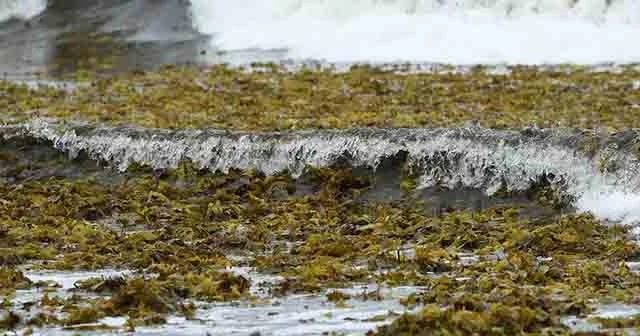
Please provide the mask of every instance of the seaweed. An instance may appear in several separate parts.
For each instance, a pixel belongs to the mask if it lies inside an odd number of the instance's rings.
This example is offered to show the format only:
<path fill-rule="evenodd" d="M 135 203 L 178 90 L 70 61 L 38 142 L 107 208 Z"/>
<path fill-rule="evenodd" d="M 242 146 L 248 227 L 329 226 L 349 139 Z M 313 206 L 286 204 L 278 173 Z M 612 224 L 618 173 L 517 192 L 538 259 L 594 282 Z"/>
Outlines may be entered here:
<path fill-rule="evenodd" d="M 608 132 L 639 126 L 636 114 L 639 97 L 638 90 L 629 90 L 629 83 L 637 79 L 638 71 L 632 67 L 623 68 L 621 72 L 602 72 L 554 69 L 543 71 L 536 67 L 511 67 L 508 75 L 496 75 L 480 70 L 466 72 L 400 73 L 368 67 L 355 67 L 343 73 L 314 69 L 292 72 L 275 65 L 269 65 L 270 71 L 261 71 L 265 66 L 257 64 L 245 70 L 222 65 L 204 66 L 173 66 L 143 73 L 134 72 L 105 77 L 94 76 L 83 70 L 78 71 L 76 79 L 92 83 L 70 91 L 52 87 L 30 88 L 26 85 L 0 81 L 0 106 L 6 106 L 7 117 L 15 119 L 29 118 L 35 115 L 66 119 L 75 118 L 121 125 L 134 124 L 149 127 L 176 128 L 219 128 L 241 130 L 288 130 L 316 128 L 461 126 L 474 121 L 491 128 L 560 127 L 599 128 Z M 597 144 L 584 144 L 585 152 L 591 152 Z"/>
<path fill-rule="evenodd" d="M 12 311 L 8 311 L 7 313 L 0 317 L 0 330 L 13 330 L 17 328 L 22 321 L 22 317 L 16 313 Z"/>
<path fill-rule="evenodd" d="M 7 296 L 11 294 L 18 289 L 28 289 L 33 285 L 32 281 L 25 277 L 21 271 L 12 268 L 4 267 L 0 267 L 0 296 Z"/>
<path fill-rule="evenodd" d="M 175 169 L 157 170 L 134 164 L 117 183 L 79 177 L 15 179 L 16 171 L 2 172 L 10 178 L 0 184 L 0 294 L 5 308 L 13 310 L 12 295 L 16 290 L 49 285 L 30 282 L 20 269 L 51 270 L 97 270 L 107 268 L 132 270 L 134 275 L 79 281 L 71 291 L 76 297 L 66 300 L 47 295 L 32 305 L 43 310 L 24 325 L 51 326 L 98 328 L 101 316 L 127 317 L 127 328 L 163 324 L 171 313 L 193 318 L 197 308 L 193 301 L 252 301 L 249 279 L 227 272 L 230 266 L 250 266 L 261 272 L 282 276 L 284 280 L 269 288 L 272 297 L 294 293 L 321 293 L 338 308 L 357 300 L 382 300 L 379 290 L 350 296 L 337 289 L 370 282 L 381 286 L 416 285 L 428 289 L 401 300 L 407 307 L 427 306 L 421 313 L 403 316 L 373 334 L 566 334 L 571 332 L 558 321 L 568 315 L 587 317 L 599 303 L 640 303 L 640 281 L 626 264 L 640 256 L 631 228 L 601 222 L 592 215 L 573 213 L 543 179 L 524 195 L 511 195 L 505 190 L 501 196 L 529 196 L 529 204 L 510 204 L 469 209 L 454 205 L 436 213 L 414 192 L 418 183 L 408 172 L 396 184 L 404 198 L 396 201 L 383 201 L 362 197 L 378 183 L 374 174 L 339 165 L 319 169 L 308 167 L 298 179 L 286 172 L 271 177 L 254 170 L 207 171 L 184 161 Z M 525 68 L 514 71 L 511 78 L 491 78 L 484 74 L 448 75 L 425 74 L 402 77 L 368 68 L 357 68 L 346 74 L 307 72 L 292 75 L 274 68 L 272 73 L 246 73 L 223 67 L 212 67 L 205 82 L 214 92 L 205 97 L 182 75 L 203 76 L 192 69 L 173 67 L 146 74 L 101 81 L 87 91 L 46 95 L 12 84 L 0 84 L 11 100 L 8 110 L 18 112 L 21 105 L 12 99 L 33 99 L 29 106 L 43 106 L 50 115 L 67 118 L 71 110 L 82 118 L 165 127 L 228 127 L 251 130 L 319 127 L 451 125 L 476 114 L 449 115 L 441 111 L 476 101 L 486 118 L 497 117 L 489 108 L 506 108 L 492 126 L 519 127 L 539 117 L 529 110 L 541 89 L 540 110 L 555 99 L 560 124 L 583 112 L 581 104 L 601 103 L 598 98 L 569 94 L 559 97 L 549 74 L 536 75 Z M 631 73 L 600 75 L 577 72 L 567 77 L 599 91 L 611 80 L 625 80 Z M 269 96 L 274 90 L 267 78 L 279 83 L 283 97 L 274 100 Z M 189 121 L 174 114 L 178 108 L 197 111 Z M 635 123 L 625 113 L 610 126 Z M 4 324 L 13 329 L 23 322 L 8 315 Z M 633 327 L 629 321 L 604 321 L 600 324 Z M 168 89 L 153 87 L 160 78 L 167 81 Z M 355 99 L 339 96 L 346 85 Z M 584 144 L 584 151 L 597 151 L 595 142 Z M 607 119 L 619 111 L 606 106 Z M 130 90 L 133 85 L 149 85 L 142 91 Z M 15 157 L 3 153 L 0 158 L 12 163 Z M 526 207 L 538 207 L 545 211 L 529 213 Z M 512 85 L 515 91 L 494 89 Z M 28 173 L 31 168 L 28 164 L 20 169 Z M 310 96 L 317 89 L 326 93 Z"/>
<path fill-rule="evenodd" d="M 514 306 L 499 304 L 493 304 L 481 311 L 445 309 L 432 305 L 427 306 L 419 313 L 415 315 L 404 315 L 400 317 L 390 325 L 381 327 L 375 332 L 369 332 L 368 335 L 492 335 L 530 335 L 549 334 L 553 335 L 568 334 L 567 329 L 560 322 L 534 307 Z"/>
<path fill-rule="evenodd" d="M 340 291 L 335 290 L 331 292 L 326 295 L 328 300 L 328 301 L 337 303 L 345 301 L 350 299 L 352 297 L 351 296 Z"/>
<path fill-rule="evenodd" d="M 100 318 L 101 313 L 96 309 L 91 307 L 87 307 L 81 308 L 75 307 L 69 311 L 67 317 L 64 322 L 67 326 L 74 325 L 83 324 L 87 324 L 97 322 Z"/>
<path fill-rule="evenodd" d="M 593 322 L 599 324 L 602 328 L 611 329 L 621 329 L 636 328 L 640 327 L 640 316 L 635 315 L 628 317 L 609 318 L 603 317 L 596 317 L 589 319 Z"/>

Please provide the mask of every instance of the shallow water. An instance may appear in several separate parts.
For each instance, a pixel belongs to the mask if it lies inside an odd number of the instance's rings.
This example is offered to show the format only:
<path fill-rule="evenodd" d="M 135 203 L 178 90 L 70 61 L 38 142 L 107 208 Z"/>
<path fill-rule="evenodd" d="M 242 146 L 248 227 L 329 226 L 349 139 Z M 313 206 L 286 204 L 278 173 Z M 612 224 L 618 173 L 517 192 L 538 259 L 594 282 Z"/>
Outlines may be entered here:
<path fill-rule="evenodd" d="M 257 273 L 248 268 L 232 268 L 228 271 L 244 276 L 252 282 L 251 294 L 264 300 L 253 302 L 241 301 L 217 304 L 197 303 L 198 309 L 194 318 L 190 320 L 176 316 L 168 317 L 166 325 L 155 327 L 142 327 L 136 329 L 136 335 L 161 335 L 165 334 L 180 335 L 248 335 L 256 332 L 262 335 L 321 335 L 328 332 L 345 333 L 351 335 L 361 335 L 384 323 L 389 323 L 396 315 L 416 310 L 406 308 L 399 304 L 399 299 L 424 289 L 415 287 L 378 288 L 383 299 L 374 301 L 359 299 L 359 295 L 378 291 L 377 285 L 362 285 L 339 290 L 354 297 L 346 302 L 346 306 L 339 308 L 333 303 L 328 302 L 324 293 L 332 291 L 329 289 L 322 293 L 311 295 L 294 295 L 278 298 L 271 298 L 265 294 L 269 286 L 282 279 Z M 57 283 L 60 287 L 48 295 L 69 296 L 75 282 L 95 277 L 111 277 L 131 274 L 125 271 L 104 270 L 89 272 L 25 272 L 26 276 L 33 281 L 49 281 Z M 45 294 L 42 290 L 24 290 L 17 293 L 14 303 L 17 307 L 38 300 Z M 101 319 L 98 323 L 124 330 L 125 318 L 114 318 L 109 317 Z M 34 335 L 74 335 L 73 331 L 54 328 L 50 329 L 34 330 Z M 114 332 L 101 333 L 97 331 L 87 333 L 92 335 L 111 334 Z"/>
<path fill-rule="evenodd" d="M 135 335 L 161 335 L 165 334 L 180 335 L 259 335 L 326 335 L 326 333 L 336 333 L 350 335 L 363 335 L 368 331 L 391 321 L 400 314 L 414 312 L 421 307 L 407 308 L 399 304 L 399 299 L 427 290 L 426 288 L 405 286 L 401 287 L 379 287 L 374 284 L 365 284 L 338 290 L 353 297 L 344 306 L 338 307 L 333 303 L 327 301 L 325 294 L 333 290 L 328 289 L 318 294 L 292 295 L 272 299 L 267 293 L 271 285 L 276 284 L 281 278 L 258 273 L 247 267 L 236 267 L 226 270 L 245 277 L 252 282 L 251 293 L 258 301 L 239 301 L 216 304 L 196 302 L 198 309 L 194 318 L 190 320 L 177 316 L 169 316 L 165 325 L 154 327 L 137 327 Z M 89 272 L 25 272 L 26 277 L 35 282 L 44 281 L 59 284 L 58 288 L 53 291 L 47 290 L 49 296 L 69 297 L 75 282 L 97 277 L 105 278 L 133 274 L 127 271 L 102 270 Z M 640 305 L 606 304 L 597 306 L 596 312 L 581 318 L 571 316 L 563 318 L 563 323 L 574 331 L 590 332 L 600 330 L 599 326 L 588 319 L 595 317 L 612 318 L 630 317 L 640 313 Z M 105 325 L 116 329 L 108 332 L 92 331 L 82 333 L 89 335 L 109 335 L 125 329 L 126 317 L 107 317 L 98 321 L 96 325 Z M 19 290 L 14 300 L 15 308 L 40 299 L 45 293 L 41 290 Z M 74 331 L 57 328 L 33 329 L 33 335 L 75 335 Z M 360 297 L 365 293 L 379 292 L 381 300 L 364 300 Z"/>

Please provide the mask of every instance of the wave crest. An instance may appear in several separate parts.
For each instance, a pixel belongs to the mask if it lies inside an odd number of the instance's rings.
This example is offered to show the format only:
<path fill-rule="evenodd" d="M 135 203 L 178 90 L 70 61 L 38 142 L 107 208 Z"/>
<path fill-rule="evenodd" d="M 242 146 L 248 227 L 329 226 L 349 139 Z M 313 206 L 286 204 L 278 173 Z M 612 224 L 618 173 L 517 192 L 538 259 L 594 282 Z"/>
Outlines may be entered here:
<path fill-rule="evenodd" d="M 640 61 L 640 48 L 631 43 L 631 37 L 640 35 L 640 2 L 631 0 L 361 0 L 354 1 L 322 0 L 191 0 L 194 25 L 202 32 L 213 36 L 213 43 L 217 48 L 228 51 L 267 50 L 287 50 L 283 58 L 302 59 L 317 59 L 333 62 L 428 62 L 461 64 L 498 63 L 520 64 L 567 63 L 595 64 L 605 62 L 627 63 Z"/>
<path fill-rule="evenodd" d="M 44 11 L 47 5 L 46 0 L 0 0 L 0 22 L 6 21 L 6 20 L 14 18 L 16 19 L 27 20 L 39 14 Z"/>
<path fill-rule="evenodd" d="M 133 163 L 145 165 L 158 169 L 175 168 L 184 160 L 190 161 L 201 168 L 224 172 L 230 169 L 256 169 L 268 174 L 286 171 L 298 177 L 307 166 L 326 167 L 339 163 L 375 169 L 390 158 L 403 157 L 405 169 L 418 178 L 421 187 L 470 188 L 483 190 L 490 195 L 498 191 L 527 191 L 542 179 L 547 180 L 556 191 L 575 200 L 575 206 L 582 211 L 589 211 L 602 218 L 629 223 L 640 222 L 640 167 L 640 130 L 631 130 L 613 135 L 597 134 L 593 132 L 549 129 L 545 130 L 504 131 L 475 127 L 452 129 L 364 129 L 278 133 L 232 133 L 214 130 L 181 130 L 177 131 L 131 128 L 106 128 L 91 126 L 65 126 L 40 120 L 22 125 L 2 128 L 4 138 L 21 135 L 49 141 L 57 148 L 74 157 L 82 153 L 94 159 L 109 163 L 124 171 Z"/>

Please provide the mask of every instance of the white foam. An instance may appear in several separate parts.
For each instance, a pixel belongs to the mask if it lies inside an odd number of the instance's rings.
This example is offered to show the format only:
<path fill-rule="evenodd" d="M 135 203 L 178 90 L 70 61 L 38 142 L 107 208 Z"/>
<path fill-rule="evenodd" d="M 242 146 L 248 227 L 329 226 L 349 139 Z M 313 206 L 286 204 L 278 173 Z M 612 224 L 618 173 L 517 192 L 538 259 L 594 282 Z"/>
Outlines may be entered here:
<path fill-rule="evenodd" d="M 640 224 L 640 194 L 628 192 L 612 191 L 604 193 L 600 193 L 591 191 L 593 192 L 586 192 L 576 201 L 576 207 L 581 211 L 593 213 L 596 217 L 631 225 Z"/>
<path fill-rule="evenodd" d="M 31 18 L 37 15 L 43 11 L 46 7 L 46 0 L 0 0 L 0 22 L 5 21 L 9 19 L 14 18 L 26 20 Z"/>
<path fill-rule="evenodd" d="M 630 63 L 640 61 L 640 44 L 635 43 L 635 36 L 640 36 L 640 0 L 612 0 L 609 6 L 606 0 L 578 0 L 574 6 L 572 0 L 351 0 L 191 0 L 194 23 L 201 32 L 214 35 L 213 42 L 217 48 L 227 51 L 257 49 L 266 50 L 287 49 L 287 58 L 300 59 L 316 59 L 332 62 L 431 62 L 460 64 L 497 63 L 520 64 L 567 63 L 592 64 L 606 62 Z"/>
<path fill-rule="evenodd" d="M 218 131 L 192 130 L 175 131 L 135 129 L 99 128 L 78 133 L 73 129 L 64 129 L 43 120 L 35 120 L 22 126 L 22 130 L 31 136 L 51 141 L 55 147 L 74 157 L 83 152 L 96 159 L 110 163 L 124 171 L 133 162 L 159 169 L 177 167 L 182 160 L 189 160 L 200 167 L 216 171 L 227 171 L 233 168 L 259 170 L 269 175 L 286 171 L 298 177 L 306 166 L 326 167 L 346 157 L 353 166 L 378 167 L 383 160 L 404 152 L 408 155 L 408 164 L 420 177 L 421 187 L 441 186 L 452 189 L 462 186 L 483 190 L 490 195 L 504 187 L 508 191 L 526 191 L 539 179 L 543 175 L 561 194 L 574 198 L 579 210 L 592 213 L 600 218 L 627 224 L 640 224 L 640 161 L 636 154 L 620 149 L 616 143 L 603 148 L 593 157 L 588 157 L 576 150 L 574 143 L 577 135 L 566 130 L 542 130 L 529 137 L 517 131 L 504 131 L 479 128 L 447 129 L 411 129 L 385 130 L 373 129 L 330 131 L 307 131 L 287 133 L 228 134 Z M 638 137 L 635 133 L 628 136 Z"/>

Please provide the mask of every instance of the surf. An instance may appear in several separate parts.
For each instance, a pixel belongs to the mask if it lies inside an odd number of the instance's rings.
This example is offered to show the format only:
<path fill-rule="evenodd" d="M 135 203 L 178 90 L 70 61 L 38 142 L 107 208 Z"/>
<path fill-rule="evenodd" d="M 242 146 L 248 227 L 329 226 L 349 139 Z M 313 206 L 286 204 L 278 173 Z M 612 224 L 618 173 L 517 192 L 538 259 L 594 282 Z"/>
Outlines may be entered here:
<path fill-rule="evenodd" d="M 45 0 L 4 0 L 0 2 L 0 22 L 2 22 L 11 19 L 27 20 L 32 18 L 40 13 L 45 10 L 47 4 Z"/>
<path fill-rule="evenodd" d="M 568 63 L 595 64 L 605 62 L 631 63 L 640 61 L 640 48 L 629 39 L 640 34 L 640 2 L 625 0 L 534 1 L 524 0 L 474 0 L 456 1 L 444 0 L 330 1 L 308 0 L 243 0 L 230 2 L 222 0 L 191 0 L 192 22 L 199 31 L 212 36 L 212 43 L 217 49 L 228 52 L 252 50 L 286 50 L 285 59 L 313 59 L 336 63 L 341 62 L 427 62 L 455 64 L 549 64 Z"/>
<path fill-rule="evenodd" d="M 337 164 L 368 170 L 392 170 L 384 173 L 387 177 L 410 172 L 421 189 L 442 188 L 449 190 L 477 190 L 489 196 L 500 194 L 523 193 L 544 185 L 552 190 L 569 206 L 579 212 L 589 212 L 604 220 L 632 225 L 640 223 L 640 210 L 633 205 L 640 203 L 640 159 L 636 153 L 640 130 L 630 130 L 611 135 L 565 129 L 492 130 L 479 127 L 410 129 L 381 129 L 373 128 L 334 130 L 316 130 L 292 132 L 229 132 L 221 130 L 174 130 L 127 127 L 109 127 L 87 124 L 63 125 L 39 118 L 24 124 L 1 127 L 0 133 L 6 142 L 24 137 L 44 142 L 73 159 L 81 155 L 124 172 L 133 164 L 151 167 L 155 170 L 174 169 L 184 162 L 190 162 L 199 168 L 217 172 L 227 172 L 233 169 L 257 170 L 269 176 L 287 172 L 297 179 L 309 167 L 331 167 Z"/>

